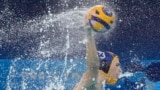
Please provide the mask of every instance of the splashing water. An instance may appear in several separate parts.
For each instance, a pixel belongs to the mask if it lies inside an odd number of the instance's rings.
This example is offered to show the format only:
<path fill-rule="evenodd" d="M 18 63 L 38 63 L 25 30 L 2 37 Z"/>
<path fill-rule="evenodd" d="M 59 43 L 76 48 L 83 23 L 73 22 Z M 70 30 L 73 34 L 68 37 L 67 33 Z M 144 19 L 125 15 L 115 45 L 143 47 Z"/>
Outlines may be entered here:
<path fill-rule="evenodd" d="M 23 42 L 19 44 L 21 47 L 26 49 L 29 50 L 29 54 L 28 52 L 24 50 L 24 56 L 23 55 L 18 57 L 16 57 L 16 59 L 11 61 L 11 64 L 7 78 L 6 89 L 9 90 L 65 90 L 70 90 L 80 78 L 82 73 L 85 71 L 86 67 L 84 59 L 85 55 L 85 44 L 83 23 L 84 21 L 84 15 L 87 9 L 88 8 L 77 8 L 76 6 L 76 8 L 54 15 L 49 11 L 49 14 L 41 17 L 38 17 L 33 20 L 27 21 L 25 24 L 20 22 L 12 26 L 10 26 L 10 30 L 6 31 L 4 27 L 0 29 L 0 36 L 1 34 L 0 41 L 0 48 L 3 40 L 10 44 L 11 41 L 18 42 Z M 133 76 L 133 73 L 126 72 L 123 74 L 121 74 L 120 78 Z M 10 16 L 13 14 L 6 10 L 2 13 L 6 13 L 6 15 Z M 153 88 L 149 83 L 149 88 L 148 86 L 146 90 L 150 90 Z M 25 60 L 20 60 L 25 56 L 26 56 L 30 57 Z M 0 18 L 1 20 L 5 15 L 1 15 Z M 139 87 L 137 84 L 137 88 L 141 87 L 141 83 Z M 66 3 L 70 2 L 66 0 L 65 3 Z M 108 39 L 108 35 L 103 35 L 107 37 Z M 31 45 L 36 45 L 33 47 L 29 45 Z M 81 59 L 79 60 L 74 60 L 76 59 Z M 9 32 L 10 34 L 7 33 Z"/>
<path fill-rule="evenodd" d="M 46 16 L 44 20 L 43 18 L 40 22 L 41 23 L 36 23 L 36 25 L 31 25 L 33 26 L 30 31 L 35 32 L 36 29 L 33 28 L 37 28 L 38 25 L 39 27 L 40 25 L 39 29 L 40 31 L 37 32 L 43 32 L 43 34 L 41 40 L 41 44 L 45 47 L 40 47 L 39 50 L 40 51 L 35 54 L 37 54 L 36 56 L 42 55 L 39 57 L 46 57 L 45 53 L 41 53 L 47 49 L 48 50 L 50 54 L 47 56 L 52 57 L 55 55 L 57 55 L 59 57 L 65 57 L 66 55 L 66 50 L 68 50 L 67 52 L 69 56 L 77 57 L 81 56 L 81 53 L 84 52 L 84 44 L 81 44 L 77 41 L 81 41 L 84 39 L 83 24 L 83 20 L 84 11 L 77 10 L 73 10 L 73 11 L 62 12 L 61 14 L 55 15 L 50 15 L 50 17 Z M 70 42 L 68 42 L 68 38 L 69 38 Z M 65 42 L 68 45 L 64 45 Z M 66 36 L 66 34 L 69 35 L 71 36 Z M 69 45 L 68 43 L 69 43 L 71 44 Z M 44 43 L 43 41 L 44 39 Z M 72 48 L 70 48 L 71 46 Z"/>
<path fill-rule="evenodd" d="M 119 75 L 119 78 L 125 77 L 129 77 L 133 76 L 133 73 L 127 72 L 124 73 Z"/>
<path fill-rule="evenodd" d="M 83 20 L 86 9 L 77 9 L 76 7 L 76 9 L 65 12 L 55 15 L 50 14 L 37 19 L 28 21 L 24 26 L 23 28 L 23 32 L 26 33 L 26 32 L 38 36 L 35 40 L 39 41 L 37 51 L 29 55 L 32 55 L 30 59 L 30 60 L 25 60 L 21 60 L 21 58 L 17 58 L 11 62 L 12 64 L 10 67 L 9 74 L 7 78 L 7 90 L 17 89 L 28 90 L 32 90 L 30 89 L 37 90 L 41 89 L 44 90 L 64 90 L 71 87 L 76 83 L 72 79 L 72 84 L 70 83 L 67 84 L 66 82 L 69 82 L 68 76 L 71 79 L 75 78 L 75 74 L 77 78 L 77 79 L 81 77 L 76 73 L 84 71 L 84 65 L 82 69 L 76 70 L 78 63 L 78 67 L 80 67 L 84 64 L 84 60 L 79 63 L 79 60 L 73 63 L 73 59 L 81 57 L 83 58 L 84 56 L 83 51 L 85 54 L 85 47 L 84 43 L 79 43 L 83 41 L 84 41 L 84 37 Z M 31 59 L 35 59 L 37 60 L 32 60 Z M 75 71 L 75 73 L 72 72 Z"/>

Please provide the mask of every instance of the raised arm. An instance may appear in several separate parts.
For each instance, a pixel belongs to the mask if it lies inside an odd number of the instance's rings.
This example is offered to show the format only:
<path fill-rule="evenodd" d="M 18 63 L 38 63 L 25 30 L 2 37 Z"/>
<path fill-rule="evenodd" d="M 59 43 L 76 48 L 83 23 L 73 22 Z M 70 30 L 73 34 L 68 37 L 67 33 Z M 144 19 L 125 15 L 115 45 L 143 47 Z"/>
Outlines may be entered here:
<path fill-rule="evenodd" d="M 87 27 L 86 34 L 86 38 L 87 42 L 86 43 L 86 58 L 87 66 L 87 70 L 83 75 L 80 81 L 74 88 L 74 90 L 86 90 L 84 89 L 91 90 L 98 90 L 96 86 L 97 84 L 98 73 L 99 67 L 99 59 L 97 53 L 97 51 L 94 38 L 93 31 L 92 29 L 88 28 Z"/>
<path fill-rule="evenodd" d="M 99 59 L 97 53 L 97 51 L 94 38 L 93 30 L 89 28 L 88 28 L 86 32 L 86 40 L 87 38 L 86 47 L 86 60 L 88 69 L 88 73 L 90 77 L 91 75 L 91 78 L 97 78 L 99 66 Z"/>

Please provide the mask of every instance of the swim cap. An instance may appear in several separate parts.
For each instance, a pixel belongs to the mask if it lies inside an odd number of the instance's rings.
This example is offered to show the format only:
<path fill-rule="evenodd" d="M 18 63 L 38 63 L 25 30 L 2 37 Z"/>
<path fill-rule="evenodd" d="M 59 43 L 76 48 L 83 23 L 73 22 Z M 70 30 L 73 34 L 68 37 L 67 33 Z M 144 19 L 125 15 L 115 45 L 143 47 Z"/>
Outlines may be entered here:
<path fill-rule="evenodd" d="M 100 61 L 99 70 L 101 70 L 106 73 L 108 73 L 111 63 L 113 59 L 116 55 L 114 53 L 106 51 L 104 52 L 100 51 L 98 51 L 97 50 L 98 54 Z"/>
<path fill-rule="evenodd" d="M 117 55 L 111 52 L 105 51 L 106 52 L 98 51 L 98 55 L 100 60 L 99 70 L 101 73 L 102 74 L 106 77 L 106 83 L 109 84 L 114 85 L 118 80 L 119 79 L 110 77 L 109 73 L 110 73 L 110 70 L 109 72 L 110 68 L 112 61 L 114 62 L 114 60 L 118 59 L 114 57 L 119 57 Z"/>

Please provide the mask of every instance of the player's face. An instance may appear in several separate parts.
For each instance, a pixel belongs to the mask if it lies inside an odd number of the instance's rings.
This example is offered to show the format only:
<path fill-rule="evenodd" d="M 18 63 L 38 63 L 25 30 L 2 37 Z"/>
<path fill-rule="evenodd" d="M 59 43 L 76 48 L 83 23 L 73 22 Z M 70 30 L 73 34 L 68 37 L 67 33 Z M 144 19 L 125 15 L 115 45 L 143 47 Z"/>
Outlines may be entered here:
<path fill-rule="evenodd" d="M 111 64 L 109 72 L 110 77 L 113 78 L 118 79 L 118 77 L 120 74 L 121 72 L 122 74 L 122 70 L 120 66 L 119 58 L 117 57 L 115 57 Z"/>

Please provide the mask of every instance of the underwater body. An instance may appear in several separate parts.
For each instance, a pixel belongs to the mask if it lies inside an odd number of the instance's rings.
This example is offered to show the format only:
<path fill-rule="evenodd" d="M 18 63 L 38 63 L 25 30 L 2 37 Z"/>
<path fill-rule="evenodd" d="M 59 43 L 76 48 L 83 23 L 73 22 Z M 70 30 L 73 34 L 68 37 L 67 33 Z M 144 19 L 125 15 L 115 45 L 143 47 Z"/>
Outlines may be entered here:
<path fill-rule="evenodd" d="M 95 38 L 96 40 L 97 48 L 100 50 L 106 50 L 111 51 L 119 55 L 122 68 L 123 68 L 123 73 L 120 79 L 116 85 L 112 86 L 106 85 L 105 89 L 108 90 L 160 90 L 160 86 L 159 77 L 156 77 L 151 80 L 146 76 L 144 71 L 139 68 L 146 67 L 152 63 L 155 63 L 156 69 L 152 69 L 153 73 L 158 72 L 160 59 L 160 20 L 160 7 L 159 9 L 160 3 L 158 0 L 151 1 L 149 0 L 145 0 L 137 1 L 139 0 L 127 1 L 122 0 L 102 1 L 96 0 L 92 1 L 74 0 L 46 0 L 48 1 L 40 0 L 29 1 L 25 0 L 16 0 L 16 2 L 14 1 L 1 1 L 0 4 L 0 89 L 3 90 L 71 90 L 81 77 L 81 76 L 86 69 L 87 68 L 85 60 L 85 41 L 84 18 L 85 13 L 89 7 L 99 4 L 105 4 L 112 8 L 117 14 L 117 20 L 115 28 L 111 31 L 106 33 L 100 34 L 97 33 Z"/>

